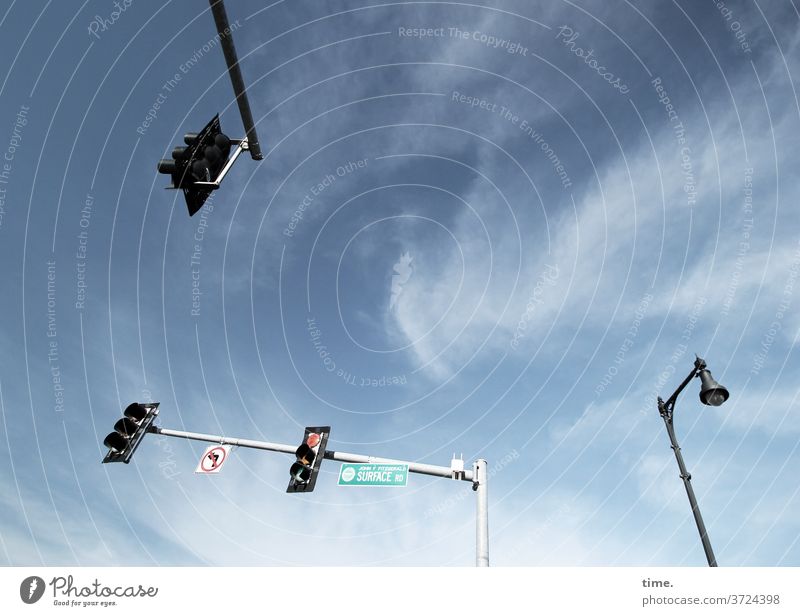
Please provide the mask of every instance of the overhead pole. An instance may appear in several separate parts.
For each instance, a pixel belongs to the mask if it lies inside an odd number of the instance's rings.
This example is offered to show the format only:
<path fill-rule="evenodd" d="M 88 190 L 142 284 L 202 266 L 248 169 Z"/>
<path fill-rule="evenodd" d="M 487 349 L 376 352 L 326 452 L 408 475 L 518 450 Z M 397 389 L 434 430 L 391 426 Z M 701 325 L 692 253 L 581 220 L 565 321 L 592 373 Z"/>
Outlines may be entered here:
<path fill-rule="evenodd" d="M 355 463 L 401 464 L 408 465 L 408 472 L 438 477 L 471 482 L 477 498 L 476 519 L 476 567 L 489 567 L 487 467 L 487 460 L 481 459 L 474 462 L 472 471 L 461 468 L 448 467 L 395 459 L 326 450 L 323 458 L 342 462 Z M 246 439 L 234 438 L 208 434 L 175 430 L 152 425 L 146 431 L 164 436 L 270 451 L 294 455 L 297 449 L 296 445 L 291 445 Z"/>
<path fill-rule="evenodd" d="M 245 131 L 249 151 L 253 160 L 262 160 L 263 156 L 260 147 L 252 114 L 233 39 L 223 0 L 209 0 L 223 51 Z"/>
<path fill-rule="evenodd" d="M 473 488 L 476 492 L 477 509 L 476 512 L 476 567 L 489 567 L 489 561 L 488 516 L 488 506 L 487 463 L 485 459 L 479 459 L 474 462 L 473 471 Z"/>

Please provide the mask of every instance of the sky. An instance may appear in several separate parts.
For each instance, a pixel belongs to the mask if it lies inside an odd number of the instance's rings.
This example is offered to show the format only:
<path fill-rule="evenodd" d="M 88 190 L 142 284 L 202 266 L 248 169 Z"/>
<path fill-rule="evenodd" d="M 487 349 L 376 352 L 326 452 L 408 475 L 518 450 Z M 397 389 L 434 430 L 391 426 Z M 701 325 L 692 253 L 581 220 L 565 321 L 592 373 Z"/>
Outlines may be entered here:
<path fill-rule="evenodd" d="M 329 425 L 331 450 L 448 466 L 453 456 L 488 460 L 490 563 L 513 566 L 705 566 L 705 557 L 656 401 L 673 393 L 700 355 L 731 396 L 722 407 L 701 405 L 699 379 L 689 384 L 676 402 L 674 425 L 718 562 L 723 566 L 800 566 L 800 402 L 797 389 L 800 288 L 799 148 L 800 7 L 796 0 L 387 2 L 380 0 L 228 2 L 227 9 L 264 156 L 260 162 L 244 155 L 194 218 L 155 163 L 218 113 L 225 134 L 240 139 L 244 131 L 207 2 L 13 1 L 0 11 L 0 251 L 4 292 L 0 297 L 0 563 L 7 565 L 193 565 L 472 566 L 475 561 L 475 496 L 469 483 L 412 474 L 405 488 L 338 488 L 339 464 L 326 459 L 313 494 L 285 494 L 291 456 L 236 447 L 218 476 L 193 473 L 206 444 L 149 434 L 129 464 L 101 464 L 104 438 L 129 402 L 159 402 L 161 427 L 299 445 L 305 426 Z"/>

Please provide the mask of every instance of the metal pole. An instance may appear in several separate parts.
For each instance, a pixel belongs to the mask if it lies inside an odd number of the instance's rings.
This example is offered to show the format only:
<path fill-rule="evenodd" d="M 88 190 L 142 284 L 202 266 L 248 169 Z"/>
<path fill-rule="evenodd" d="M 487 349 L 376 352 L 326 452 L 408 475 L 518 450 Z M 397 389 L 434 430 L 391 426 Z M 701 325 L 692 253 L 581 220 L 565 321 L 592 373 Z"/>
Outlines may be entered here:
<path fill-rule="evenodd" d="M 680 476 L 683 481 L 709 566 L 718 567 L 710 542 L 691 483 L 691 475 L 686 468 L 675 434 L 673 420 L 675 403 L 678 396 L 689 383 L 699 375 L 700 371 L 706 368 L 706 362 L 697 355 L 693 369 L 665 403 L 660 396 L 657 400 L 659 413 L 664 421 L 679 468 Z"/>
<path fill-rule="evenodd" d="M 167 436 L 229 445 L 292 454 L 297 450 L 297 446 L 244 439 L 232 438 L 214 435 L 174 430 L 160 427 L 161 426 L 152 426 L 149 431 L 163 436 Z"/>
<path fill-rule="evenodd" d="M 691 483 L 691 475 L 686 468 L 680 449 L 675 436 L 671 413 L 667 415 L 662 414 L 670 440 L 679 468 L 681 478 L 683 481 L 694 517 L 709 567 L 717 567 L 717 563 L 699 508 Z"/>
<path fill-rule="evenodd" d="M 451 479 L 453 479 L 453 473 L 450 467 L 439 466 L 406 461 L 341 452 L 327 450 L 324 456 L 325 458 L 344 462 L 361 463 L 401 464 L 409 466 L 409 472 Z M 473 473 L 469 471 L 465 471 L 459 479 L 466 481 L 473 482 Z"/>
<path fill-rule="evenodd" d="M 476 567 L 489 567 L 489 561 L 488 516 L 488 488 L 487 483 L 488 477 L 486 460 L 482 459 L 478 459 L 474 464 L 473 476 L 474 476 L 473 484 L 477 499 L 476 522 Z"/>
<path fill-rule="evenodd" d="M 182 431 L 153 426 L 149 431 L 160 435 L 236 446 L 290 454 L 295 454 L 298 446 L 245 439 L 232 438 L 215 435 Z M 453 471 L 448 467 L 440 466 L 408 461 L 326 450 L 323 458 L 346 462 L 363 463 L 403 464 L 409 466 L 409 472 L 453 479 Z M 473 482 L 473 471 L 464 471 L 458 479 Z"/>
<path fill-rule="evenodd" d="M 255 160 L 263 159 L 247 95 L 246 90 L 226 13 L 223 0 L 209 0 L 223 51 L 245 131 L 251 157 Z"/>

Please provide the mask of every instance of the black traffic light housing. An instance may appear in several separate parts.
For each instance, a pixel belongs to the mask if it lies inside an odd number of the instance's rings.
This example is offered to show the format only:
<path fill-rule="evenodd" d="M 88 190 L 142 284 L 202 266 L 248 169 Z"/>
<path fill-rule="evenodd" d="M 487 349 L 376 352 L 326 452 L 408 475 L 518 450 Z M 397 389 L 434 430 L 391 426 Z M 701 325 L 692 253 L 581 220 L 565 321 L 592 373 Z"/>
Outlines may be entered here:
<path fill-rule="evenodd" d="M 246 142 L 236 141 L 239 146 L 233 159 L 229 162 L 232 140 L 222 133 L 218 114 L 198 133 L 187 133 L 184 137 L 185 146 L 178 146 L 173 150 L 171 159 L 161 159 L 158 164 L 158 171 L 171 176 L 172 184 L 169 188 L 182 189 L 190 216 L 194 215 L 202 207 L 212 190 L 217 189 L 225 174 L 242 150 L 247 148 Z"/>
<path fill-rule="evenodd" d="M 313 492 L 317 477 L 326 448 L 330 432 L 330 425 L 322 427 L 306 427 L 303 440 L 301 444 L 296 451 L 296 461 L 290 468 L 290 480 L 286 493 L 303 492 Z"/>
<path fill-rule="evenodd" d="M 109 433 L 105 438 L 103 444 L 110 449 L 102 461 L 103 463 L 120 462 L 129 463 L 136 449 L 158 414 L 159 403 L 132 403 L 125 409 L 123 418 L 114 425 L 114 432 Z"/>

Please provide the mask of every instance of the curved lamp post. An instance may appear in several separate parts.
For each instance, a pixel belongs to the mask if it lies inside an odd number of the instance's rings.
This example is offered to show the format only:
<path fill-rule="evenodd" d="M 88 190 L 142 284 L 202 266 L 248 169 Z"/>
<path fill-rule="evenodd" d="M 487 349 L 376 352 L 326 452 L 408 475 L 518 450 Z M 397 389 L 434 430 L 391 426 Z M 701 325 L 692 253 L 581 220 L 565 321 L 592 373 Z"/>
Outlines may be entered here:
<path fill-rule="evenodd" d="M 683 460 L 680 448 L 676 440 L 673 423 L 674 406 L 678 396 L 694 377 L 699 377 L 701 381 L 700 399 L 703 404 L 711 406 L 718 406 L 725 402 L 729 396 L 728 390 L 713 379 L 703 359 L 696 357 L 693 370 L 665 403 L 660 396 L 658 400 L 658 406 L 659 412 L 664 421 L 677 462 L 680 472 L 680 476 L 683 481 L 701 539 L 709 567 L 716 567 L 717 563 L 707 533 L 699 508 L 691 483 L 691 475 L 687 470 Z"/>

